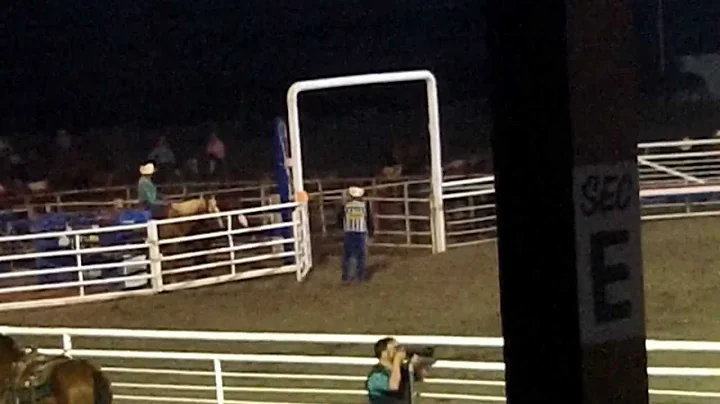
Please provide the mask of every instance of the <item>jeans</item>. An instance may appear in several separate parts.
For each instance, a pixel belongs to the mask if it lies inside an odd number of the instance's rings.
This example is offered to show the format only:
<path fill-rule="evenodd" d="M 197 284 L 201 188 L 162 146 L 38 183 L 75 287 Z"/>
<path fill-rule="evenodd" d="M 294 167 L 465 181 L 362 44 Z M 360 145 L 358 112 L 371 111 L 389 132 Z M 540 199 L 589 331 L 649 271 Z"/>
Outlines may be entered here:
<path fill-rule="evenodd" d="M 153 204 L 145 203 L 144 206 L 147 211 L 149 211 L 152 219 L 162 219 L 166 218 L 167 214 L 167 206 L 160 204 Z"/>
<path fill-rule="evenodd" d="M 342 282 L 349 282 L 354 280 L 350 273 L 350 264 L 353 257 L 356 261 L 357 269 L 357 280 L 362 281 L 367 280 L 367 266 L 366 262 L 367 252 L 367 233 L 353 232 L 346 232 L 343 245 L 342 270 Z"/>

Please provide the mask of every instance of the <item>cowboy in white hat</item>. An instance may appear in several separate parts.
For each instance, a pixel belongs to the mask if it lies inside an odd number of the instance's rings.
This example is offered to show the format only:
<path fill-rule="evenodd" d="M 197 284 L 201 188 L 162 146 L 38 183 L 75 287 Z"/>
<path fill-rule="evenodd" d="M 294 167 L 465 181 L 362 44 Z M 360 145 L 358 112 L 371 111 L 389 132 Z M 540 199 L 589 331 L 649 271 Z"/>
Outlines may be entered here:
<path fill-rule="evenodd" d="M 153 162 L 147 162 L 139 167 L 140 177 L 138 184 L 138 199 L 140 204 L 151 213 L 151 217 L 155 219 L 166 217 L 166 205 L 160 198 L 157 188 L 152 180 L 152 176 L 155 172 L 155 166 Z"/>
<path fill-rule="evenodd" d="M 368 237 L 373 237 L 374 229 L 370 205 L 367 201 L 363 200 L 364 192 L 363 188 L 353 186 L 348 188 L 347 193 L 349 199 L 338 213 L 338 222 L 342 227 L 344 234 L 342 269 L 342 280 L 344 284 L 348 284 L 355 280 L 362 282 L 368 279 L 366 259 L 367 261 L 367 243 Z M 357 272 L 357 278 L 353 279 L 350 273 L 350 260 L 356 258 Z"/>

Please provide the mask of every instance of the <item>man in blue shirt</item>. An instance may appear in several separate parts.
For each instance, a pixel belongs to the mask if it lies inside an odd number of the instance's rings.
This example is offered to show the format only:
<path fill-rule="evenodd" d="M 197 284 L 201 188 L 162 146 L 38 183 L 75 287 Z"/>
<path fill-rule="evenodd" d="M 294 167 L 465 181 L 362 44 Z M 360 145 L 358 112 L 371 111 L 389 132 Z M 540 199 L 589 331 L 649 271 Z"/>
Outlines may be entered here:
<path fill-rule="evenodd" d="M 372 237 L 374 233 L 372 214 L 369 203 L 363 200 L 364 193 L 364 189 L 354 186 L 347 189 L 349 199 L 338 213 L 338 223 L 342 228 L 344 232 L 344 236 L 342 266 L 342 283 L 347 284 L 353 281 L 353 277 L 350 274 L 350 263 L 353 258 L 356 260 L 357 270 L 357 280 L 362 282 L 368 279 L 367 268 L 367 243 L 368 237 Z"/>

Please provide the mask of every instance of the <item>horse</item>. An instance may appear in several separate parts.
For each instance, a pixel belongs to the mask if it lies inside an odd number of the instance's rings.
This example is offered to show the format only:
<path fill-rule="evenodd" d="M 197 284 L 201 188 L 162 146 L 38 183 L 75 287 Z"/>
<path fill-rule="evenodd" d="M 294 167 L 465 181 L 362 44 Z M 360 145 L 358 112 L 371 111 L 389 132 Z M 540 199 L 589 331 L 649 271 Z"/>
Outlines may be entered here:
<path fill-rule="evenodd" d="M 99 368 L 84 360 L 74 359 L 64 355 L 56 356 L 48 356 L 38 353 L 35 348 L 21 349 L 13 338 L 6 335 L 0 334 L 0 402 L 4 403 L 51 404 L 110 404 L 113 400 L 110 381 L 104 375 Z"/>
<path fill-rule="evenodd" d="M 171 239 L 205 233 L 218 232 L 229 228 L 223 217 L 218 218 L 163 224 L 158 225 L 158 234 L 160 239 Z M 200 196 L 183 202 L 169 204 L 167 208 L 167 218 L 176 218 L 215 213 L 221 213 L 215 196 L 206 197 Z M 194 241 L 166 244 L 162 246 L 161 253 L 165 255 L 178 254 L 185 252 L 209 250 L 212 246 L 213 239 L 208 238 Z M 168 282 L 193 280 L 201 277 L 198 270 L 175 276 L 168 276 Z M 207 263 L 209 258 L 207 254 L 187 260 L 192 265 Z M 167 270 L 179 266 L 180 262 L 186 260 L 176 260 L 163 263 L 163 269 Z M 247 227 L 248 221 L 241 213 L 237 218 L 240 227 Z"/>

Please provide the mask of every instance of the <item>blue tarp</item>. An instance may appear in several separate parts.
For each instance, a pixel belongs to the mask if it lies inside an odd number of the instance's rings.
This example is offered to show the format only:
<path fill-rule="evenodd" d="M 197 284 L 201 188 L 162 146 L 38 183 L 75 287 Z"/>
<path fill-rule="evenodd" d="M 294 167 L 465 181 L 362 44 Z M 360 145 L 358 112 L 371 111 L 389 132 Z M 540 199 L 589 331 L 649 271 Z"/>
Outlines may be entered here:
<path fill-rule="evenodd" d="M 720 193 L 701 193 L 697 194 L 688 194 L 668 195 L 664 195 L 648 197 L 642 197 L 641 201 L 643 205 L 665 204 L 680 203 L 695 203 L 716 201 L 720 201 Z"/>
<path fill-rule="evenodd" d="M 291 202 L 292 186 L 290 182 L 289 170 L 286 163 L 290 156 L 287 127 L 283 118 L 277 117 L 273 124 L 273 138 L 277 187 L 281 203 Z M 272 236 L 286 238 L 292 238 L 292 228 L 287 227 L 273 231 Z M 284 209 L 280 212 L 283 222 L 292 222 L 292 213 L 291 209 Z M 285 252 L 292 252 L 295 246 L 290 243 L 286 243 L 283 247 Z M 285 263 L 291 266 L 294 262 L 294 255 L 285 258 Z"/>
<path fill-rule="evenodd" d="M 125 210 L 118 216 L 115 222 L 116 225 L 126 225 L 147 223 L 150 219 L 150 212 L 142 210 Z M 101 245 L 115 245 L 126 244 L 132 242 L 132 239 L 138 237 L 133 237 L 133 231 L 124 231 L 120 232 L 105 233 L 106 237 L 102 237 Z"/>
<path fill-rule="evenodd" d="M 68 227 L 74 230 L 88 229 L 99 225 L 99 221 L 95 216 L 84 214 L 51 213 L 43 215 L 29 226 L 32 233 L 62 232 Z M 67 240 L 57 237 L 33 240 L 33 245 L 35 252 L 45 252 L 74 249 L 74 239 Z M 43 269 L 76 266 L 76 256 L 49 257 L 36 259 L 36 268 Z M 99 233 L 97 241 L 100 246 L 106 246 L 124 244 L 132 241 L 132 231 L 121 232 Z M 144 223 L 148 221 L 149 212 L 129 210 L 121 213 L 114 222 L 118 225 L 127 224 Z M 40 281 L 41 283 L 68 282 L 76 279 L 76 273 L 63 273 L 59 274 L 42 275 Z M 93 257 L 93 262 L 98 263 L 105 259 L 101 257 Z"/>

